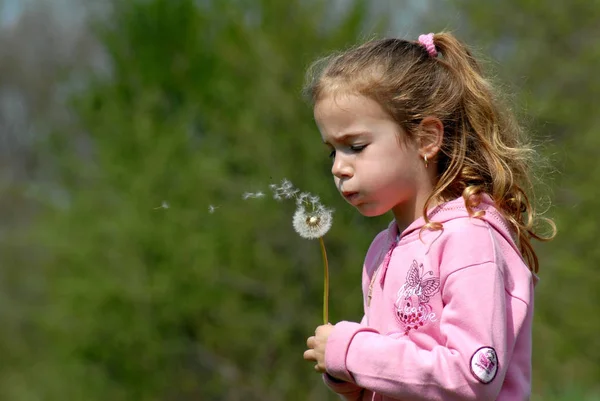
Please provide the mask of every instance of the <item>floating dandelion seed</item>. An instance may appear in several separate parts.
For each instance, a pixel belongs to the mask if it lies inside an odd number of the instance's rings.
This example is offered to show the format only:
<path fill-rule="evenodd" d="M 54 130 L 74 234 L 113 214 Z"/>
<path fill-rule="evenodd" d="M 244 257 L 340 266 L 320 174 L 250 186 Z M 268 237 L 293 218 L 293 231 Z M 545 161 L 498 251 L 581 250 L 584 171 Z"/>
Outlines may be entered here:
<path fill-rule="evenodd" d="M 312 194 L 305 192 L 303 192 L 296 196 L 296 202 L 297 206 L 300 206 L 306 203 L 306 201 L 311 195 Z"/>
<path fill-rule="evenodd" d="M 242 199 L 244 200 L 251 199 L 251 198 L 256 199 L 264 197 L 265 195 L 263 192 L 259 191 L 254 193 L 250 192 L 246 192 L 242 195 Z"/>
<path fill-rule="evenodd" d="M 157 207 L 153 208 L 156 210 L 157 209 L 169 209 L 170 206 L 169 205 L 166 201 L 162 201 L 161 205 Z"/>
<path fill-rule="evenodd" d="M 279 186 L 275 184 L 271 184 L 269 187 L 273 193 L 273 197 L 275 200 L 290 199 L 296 197 L 299 192 L 299 190 L 295 188 L 289 180 L 283 179 L 281 184 Z"/>

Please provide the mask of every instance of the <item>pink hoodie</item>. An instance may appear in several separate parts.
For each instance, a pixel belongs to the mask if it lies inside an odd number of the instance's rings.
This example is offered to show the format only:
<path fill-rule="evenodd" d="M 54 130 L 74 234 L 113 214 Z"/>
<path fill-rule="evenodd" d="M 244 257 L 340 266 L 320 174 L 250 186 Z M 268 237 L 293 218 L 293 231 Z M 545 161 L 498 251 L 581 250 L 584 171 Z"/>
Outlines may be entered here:
<path fill-rule="evenodd" d="M 399 236 L 395 221 L 374 239 L 366 256 L 363 273 L 364 315 L 361 323 L 343 321 L 336 324 L 328 339 L 325 358 L 328 373 L 324 377 L 326 384 L 346 400 L 445 400 L 479 400 L 519 401 L 529 399 L 531 380 L 531 339 L 534 287 L 536 278 L 524 263 L 505 220 L 494 207 L 491 199 L 486 195 L 477 210 L 485 210 L 483 218 L 469 218 L 462 197 L 431 210 L 430 220 L 443 223 L 443 231 L 419 230 L 424 224 L 424 218 L 418 219 Z M 372 282 L 371 300 L 368 293 Z"/>

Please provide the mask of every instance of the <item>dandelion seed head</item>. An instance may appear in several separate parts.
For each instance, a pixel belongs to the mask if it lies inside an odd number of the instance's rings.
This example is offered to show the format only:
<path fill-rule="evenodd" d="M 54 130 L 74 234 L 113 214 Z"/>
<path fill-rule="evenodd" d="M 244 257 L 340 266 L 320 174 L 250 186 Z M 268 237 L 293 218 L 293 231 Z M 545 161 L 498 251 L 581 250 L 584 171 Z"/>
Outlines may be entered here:
<path fill-rule="evenodd" d="M 325 235 L 332 226 L 332 218 L 333 210 L 327 208 L 320 203 L 320 197 L 307 192 L 302 192 L 294 186 L 290 180 L 284 178 L 279 185 L 270 183 L 269 188 L 272 192 L 273 198 L 278 201 L 294 198 L 297 206 L 293 218 L 293 226 L 295 230 L 301 237 L 309 239 L 316 239 Z M 262 192 L 258 192 L 253 196 L 260 197 L 265 196 Z"/>
<path fill-rule="evenodd" d="M 293 217 L 293 226 L 296 232 L 302 237 L 308 239 L 317 239 L 324 236 L 328 232 L 332 225 L 332 210 L 322 207 L 318 209 L 310 211 L 303 206 L 298 206 Z"/>

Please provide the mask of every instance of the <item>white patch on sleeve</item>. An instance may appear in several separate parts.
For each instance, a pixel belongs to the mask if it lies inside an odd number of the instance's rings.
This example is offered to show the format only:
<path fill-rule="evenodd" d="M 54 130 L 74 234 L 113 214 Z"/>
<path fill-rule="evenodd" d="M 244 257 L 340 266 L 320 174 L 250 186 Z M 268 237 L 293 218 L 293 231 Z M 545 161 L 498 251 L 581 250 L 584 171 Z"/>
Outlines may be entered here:
<path fill-rule="evenodd" d="M 497 355 L 494 348 L 485 346 L 478 349 L 471 358 L 470 364 L 471 372 L 477 380 L 484 384 L 490 383 L 495 377 L 499 367 Z"/>

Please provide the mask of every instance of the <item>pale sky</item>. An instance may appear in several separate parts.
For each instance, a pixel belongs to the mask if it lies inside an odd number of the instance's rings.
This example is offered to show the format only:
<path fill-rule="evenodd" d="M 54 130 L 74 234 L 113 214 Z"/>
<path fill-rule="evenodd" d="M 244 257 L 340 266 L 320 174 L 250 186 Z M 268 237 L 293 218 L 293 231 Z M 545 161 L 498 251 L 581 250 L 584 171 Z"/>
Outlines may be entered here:
<path fill-rule="evenodd" d="M 392 13 L 392 26 L 397 27 L 404 27 L 405 32 L 396 32 L 406 34 L 419 31 L 416 27 L 412 26 L 411 21 L 414 20 L 414 16 L 420 14 L 430 6 L 430 0 L 412 0 L 404 3 L 400 8 L 395 0 L 376 0 L 371 4 L 375 12 Z M 0 25 L 5 26 L 15 22 L 16 20 L 27 5 L 39 1 L 47 2 L 52 1 L 52 8 L 64 17 L 70 18 L 81 12 L 81 7 L 76 7 L 88 3 L 85 1 L 81 2 L 72 0 L 0 0 Z M 347 0 L 336 0 L 335 6 L 343 8 L 347 5 Z"/>
<path fill-rule="evenodd" d="M 75 21 L 84 16 L 87 10 L 92 6 L 103 2 L 95 2 L 88 0 L 0 0 L 0 25 L 5 26 L 9 25 L 17 21 L 22 12 L 28 7 L 37 3 L 40 5 L 48 6 L 52 11 L 53 16 L 64 21 Z"/>
<path fill-rule="evenodd" d="M 8 25 L 15 21 L 22 9 L 24 1 L 22 0 L 0 0 L 0 24 L 4 25 Z"/>

